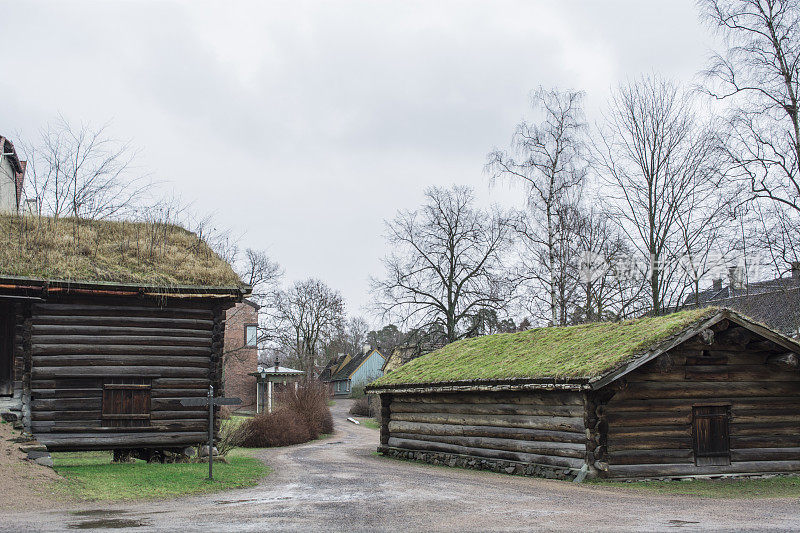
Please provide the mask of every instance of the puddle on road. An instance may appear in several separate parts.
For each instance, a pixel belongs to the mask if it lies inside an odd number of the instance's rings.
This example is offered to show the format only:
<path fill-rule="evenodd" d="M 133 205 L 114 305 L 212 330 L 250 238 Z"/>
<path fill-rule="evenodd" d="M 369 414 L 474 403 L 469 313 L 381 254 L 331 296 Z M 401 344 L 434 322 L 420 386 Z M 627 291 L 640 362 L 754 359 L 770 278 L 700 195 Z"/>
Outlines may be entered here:
<path fill-rule="evenodd" d="M 90 520 L 67 525 L 69 529 L 99 529 L 97 528 L 111 529 L 132 528 L 143 527 L 151 525 L 150 523 L 143 520 L 119 518 L 105 518 L 107 519 Z"/>
<path fill-rule="evenodd" d="M 96 509 L 92 510 L 74 511 L 69 514 L 79 518 L 88 518 L 90 519 L 68 524 L 68 529 L 111 529 L 134 528 L 150 526 L 150 522 L 142 519 L 122 518 L 118 516 L 128 513 L 128 511 L 112 509 Z"/>
<path fill-rule="evenodd" d="M 263 503 L 267 501 L 289 500 L 291 498 L 287 496 L 280 496 L 269 500 L 261 499 L 250 499 L 228 500 L 218 500 L 213 503 L 220 505 L 229 505 L 242 503 L 255 502 L 257 501 Z"/>
<path fill-rule="evenodd" d="M 670 520 L 668 523 L 669 527 L 682 527 L 688 525 L 698 524 L 701 522 L 697 521 L 691 521 L 675 519 L 676 520 Z"/>

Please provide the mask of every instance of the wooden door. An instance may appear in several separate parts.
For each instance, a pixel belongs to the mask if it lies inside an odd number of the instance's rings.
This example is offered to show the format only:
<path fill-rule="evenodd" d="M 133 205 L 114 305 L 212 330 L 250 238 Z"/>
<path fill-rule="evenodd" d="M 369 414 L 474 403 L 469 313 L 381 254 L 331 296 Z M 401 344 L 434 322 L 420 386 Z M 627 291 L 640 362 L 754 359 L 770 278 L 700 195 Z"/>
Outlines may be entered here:
<path fill-rule="evenodd" d="M 104 384 L 103 391 L 102 411 L 103 427 L 145 427 L 150 425 L 151 398 L 151 385 L 148 380 L 137 378 L 129 379 L 114 379 Z"/>
<path fill-rule="evenodd" d="M 695 406 L 693 410 L 693 431 L 695 462 L 696 466 L 721 466 L 730 464 L 729 425 L 729 406 Z"/>
<path fill-rule="evenodd" d="M 13 368 L 14 324 L 14 315 L 9 307 L 0 305 L 0 396 L 9 396 L 13 394 Z"/>

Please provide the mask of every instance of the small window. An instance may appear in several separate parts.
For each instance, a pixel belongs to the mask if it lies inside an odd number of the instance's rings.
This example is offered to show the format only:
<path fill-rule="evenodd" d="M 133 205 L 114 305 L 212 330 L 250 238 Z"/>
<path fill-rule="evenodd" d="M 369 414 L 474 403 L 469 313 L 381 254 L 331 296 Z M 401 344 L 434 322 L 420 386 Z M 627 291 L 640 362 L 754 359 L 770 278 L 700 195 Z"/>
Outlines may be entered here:
<path fill-rule="evenodd" d="M 696 466 L 722 466 L 730 464 L 729 425 L 729 418 L 730 406 L 695 406 L 693 410 L 693 435 Z"/>
<path fill-rule="evenodd" d="M 145 379 L 135 378 L 133 379 L 113 379 L 105 383 L 103 387 L 102 416 L 104 427 L 145 427 L 150 425 L 151 400 L 151 383 Z"/>
<path fill-rule="evenodd" d="M 257 347 L 257 325 L 245 325 L 245 346 L 250 347 Z"/>

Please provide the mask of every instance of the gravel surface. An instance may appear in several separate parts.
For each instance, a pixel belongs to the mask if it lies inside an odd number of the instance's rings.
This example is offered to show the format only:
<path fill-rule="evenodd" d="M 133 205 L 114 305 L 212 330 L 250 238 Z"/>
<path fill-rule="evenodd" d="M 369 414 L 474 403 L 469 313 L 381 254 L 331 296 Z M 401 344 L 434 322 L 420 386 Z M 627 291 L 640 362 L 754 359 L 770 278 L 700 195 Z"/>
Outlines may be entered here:
<path fill-rule="evenodd" d="M 639 530 L 800 530 L 800 503 L 795 499 L 719 500 L 680 496 L 662 496 L 637 492 L 623 488 L 610 488 L 439 467 L 388 459 L 374 455 L 379 432 L 346 422 L 348 402 L 339 400 L 333 409 L 337 430 L 335 436 L 307 444 L 261 452 L 262 457 L 275 471 L 260 485 L 252 488 L 176 500 L 131 504 L 87 505 L 79 509 L 5 514 L 0 518 L 0 530 L 27 531 L 105 527 L 124 528 L 133 531 L 383 531 Z"/>

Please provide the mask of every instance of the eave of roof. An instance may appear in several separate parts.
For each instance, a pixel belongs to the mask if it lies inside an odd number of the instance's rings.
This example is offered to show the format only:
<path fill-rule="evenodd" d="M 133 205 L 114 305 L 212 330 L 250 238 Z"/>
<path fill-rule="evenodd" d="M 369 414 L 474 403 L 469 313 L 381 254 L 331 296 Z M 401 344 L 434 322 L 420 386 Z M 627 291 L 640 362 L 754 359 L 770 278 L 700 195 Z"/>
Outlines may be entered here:
<path fill-rule="evenodd" d="M 25 293 L 35 292 L 44 295 L 52 293 L 71 293 L 78 294 L 82 293 L 103 294 L 122 296 L 162 296 L 167 295 L 177 297 L 233 297 L 239 299 L 250 294 L 250 287 L 246 286 L 234 287 L 228 287 L 189 285 L 155 286 L 147 284 L 124 283 L 99 281 L 95 282 L 62 280 L 51 279 L 47 280 L 28 277 L 0 276 L 0 292 L 11 291 L 17 291 Z"/>

